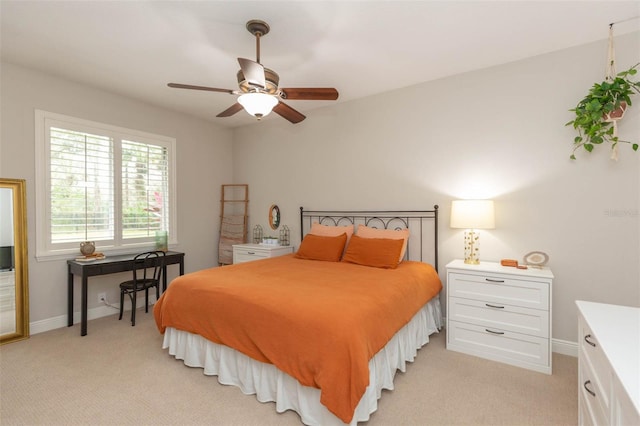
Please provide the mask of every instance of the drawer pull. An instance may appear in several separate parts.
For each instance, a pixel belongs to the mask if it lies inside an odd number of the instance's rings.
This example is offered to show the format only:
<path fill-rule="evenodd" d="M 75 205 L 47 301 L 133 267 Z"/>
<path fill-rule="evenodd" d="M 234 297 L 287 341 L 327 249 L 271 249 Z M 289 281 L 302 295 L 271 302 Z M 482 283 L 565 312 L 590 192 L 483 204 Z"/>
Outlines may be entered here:
<path fill-rule="evenodd" d="M 484 304 L 488 307 L 502 309 L 504 309 L 504 306 L 493 305 L 486 303 Z"/>
<path fill-rule="evenodd" d="M 596 347 L 596 344 L 588 339 L 593 336 L 590 335 L 592 334 L 587 334 L 589 335 L 585 335 L 584 338 L 585 342 L 586 342 L 593 347 Z"/>
<path fill-rule="evenodd" d="M 484 279 L 489 282 L 500 283 L 504 283 L 504 280 L 499 280 L 487 278 Z"/>
<path fill-rule="evenodd" d="M 256 254 L 254 253 L 256 252 L 248 251 L 247 254 L 252 255 Z"/>
<path fill-rule="evenodd" d="M 584 383 L 584 388 L 591 396 L 596 397 L 595 391 L 594 393 L 587 385 L 590 385 L 592 381 L 588 380 L 585 382 Z"/>
<path fill-rule="evenodd" d="M 506 333 L 502 332 L 493 331 L 489 329 L 485 329 L 485 331 L 493 334 L 499 335 L 503 335 Z"/>

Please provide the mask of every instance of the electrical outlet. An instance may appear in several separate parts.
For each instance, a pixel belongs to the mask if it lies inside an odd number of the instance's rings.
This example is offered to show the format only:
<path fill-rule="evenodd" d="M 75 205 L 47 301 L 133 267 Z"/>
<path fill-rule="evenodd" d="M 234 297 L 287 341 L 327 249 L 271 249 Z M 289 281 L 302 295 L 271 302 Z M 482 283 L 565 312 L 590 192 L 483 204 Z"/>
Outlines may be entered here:
<path fill-rule="evenodd" d="M 106 301 L 106 293 L 104 292 L 100 293 L 98 293 L 98 302 L 101 303 L 105 303 Z"/>

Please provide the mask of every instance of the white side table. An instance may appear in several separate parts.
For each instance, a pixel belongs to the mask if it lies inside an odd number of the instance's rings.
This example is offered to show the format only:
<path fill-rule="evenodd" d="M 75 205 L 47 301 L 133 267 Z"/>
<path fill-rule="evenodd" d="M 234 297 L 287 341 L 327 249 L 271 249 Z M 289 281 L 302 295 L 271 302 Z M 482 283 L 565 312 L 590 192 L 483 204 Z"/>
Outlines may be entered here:
<path fill-rule="evenodd" d="M 261 244 L 238 244 L 233 246 L 233 264 L 236 264 L 251 261 L 267 258 L 280 256 L 293 253 L 293 246 L 281 246 Z"/>
<path fill-rule="evenodd" d="M 502 266 L 498 263 L 490 262 L 482 262 L 478 265 L 469 265 L 460 260 L 454 260 L 447 265 L 447 349 L 465 353 L 549 374 L 552 372 L 551 339 L 551 300 L 553 273 L 547 268 L 539 269 L 535 268 L 523 269 Z"/>

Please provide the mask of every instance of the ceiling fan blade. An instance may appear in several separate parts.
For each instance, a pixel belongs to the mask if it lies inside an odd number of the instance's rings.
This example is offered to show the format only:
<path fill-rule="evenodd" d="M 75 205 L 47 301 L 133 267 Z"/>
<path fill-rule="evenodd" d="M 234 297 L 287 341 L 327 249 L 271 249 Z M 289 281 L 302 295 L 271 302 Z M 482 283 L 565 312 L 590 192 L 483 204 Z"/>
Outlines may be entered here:
<path fill-rule="evenodd" d="M 266 88 L 266 85 L 264 68 L 261 64 L 244 58 L 238 58 L 239 63 L 243 74 L 247 83 L 253 86 L 257 86 L 263 89 Z"/>
<path fill-rule="evenodd" d="M 240 111 L 244 109 L 243 108 L 242 105 L 236 102 L 236 103 L 224 111 L 218 114 L 216 117 L 227 117 L 231 116 Z"/>
<path fill-rule="evenodd" d="M 282 88 L 281 91 L 284 99 L 293 100 L 336 100 L 339 95 L 338 91 L 334 88 Z"/>
<path fill-rule="evenodd" d="M 173 83 L 168 83 L 167 85 L 172 88 L 191 89 L 196 90 L 200 90 L 218 92 L 226 93 L 231 94 L 235 94 L 236 92 L 232 90 L 228 89 L 223 89 L 201 86 L 189 85 L 185 84 Z"/>
<path fill-rule="evenodd" d="M 304 120 L 307 117 L 302 114 L 281 101 L 271 110 L 289 121 L 294 124 L 298 123 Z"/>

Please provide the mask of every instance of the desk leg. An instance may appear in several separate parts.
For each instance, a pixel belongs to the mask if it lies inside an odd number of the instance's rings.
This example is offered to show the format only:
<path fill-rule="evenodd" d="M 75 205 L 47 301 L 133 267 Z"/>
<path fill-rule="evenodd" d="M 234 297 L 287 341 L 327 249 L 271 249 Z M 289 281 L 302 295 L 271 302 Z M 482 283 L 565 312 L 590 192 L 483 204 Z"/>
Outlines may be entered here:
<path fill-rule="evenodd" d="M 163 287 L 162 291 L 163 293 L 166 291 L 167 287 L 167 267 L 168 266 L 164 265 L 162 270 L 163 278 Z"/>
<path fill-rule="evenodd" d="M 163 292 L 166 291 L 167 287 L 167 268 L 166 264 L 163 268 Z M 179 263 L 179 274 L 180 276 L 184 275 L 184 261 L 182 258 Z"/>
<path fill-rule="evenodd" d="M 87 326 L 88 294 L 88 278 L 83 275 L 82 280 L 82 286 L 81 321 L 81 336 L 85 336 L 87 333 Z"/>
<path fill-rule="evenodd" d="M 74 297 L 73 292 L 74 291 L 73 284 L 73 275 L 70 271 L 68 274 L 68 327 L 71 327 L 73 324 L 73 301 Z"/>

